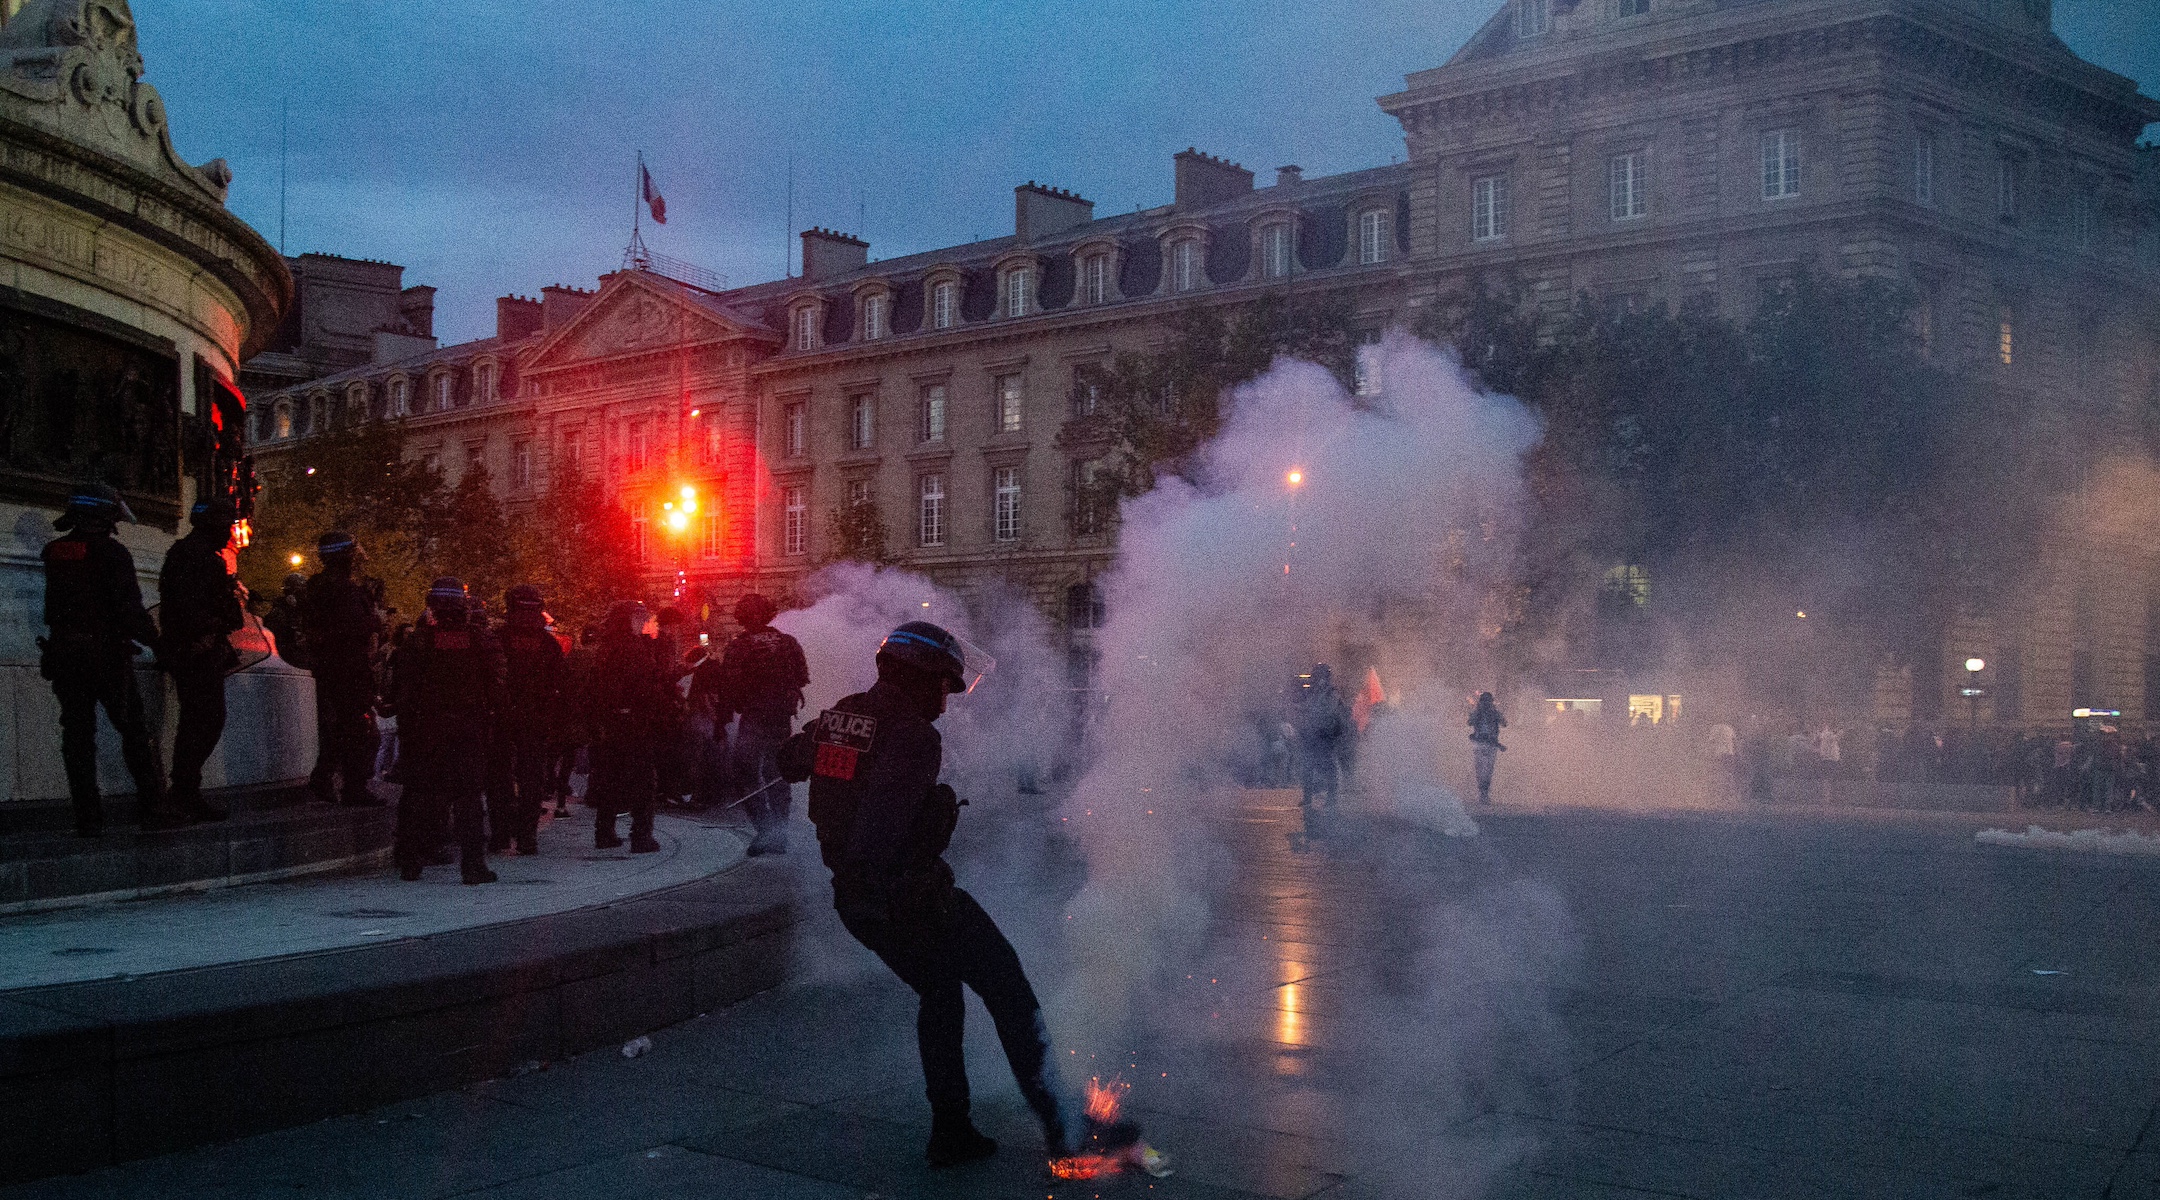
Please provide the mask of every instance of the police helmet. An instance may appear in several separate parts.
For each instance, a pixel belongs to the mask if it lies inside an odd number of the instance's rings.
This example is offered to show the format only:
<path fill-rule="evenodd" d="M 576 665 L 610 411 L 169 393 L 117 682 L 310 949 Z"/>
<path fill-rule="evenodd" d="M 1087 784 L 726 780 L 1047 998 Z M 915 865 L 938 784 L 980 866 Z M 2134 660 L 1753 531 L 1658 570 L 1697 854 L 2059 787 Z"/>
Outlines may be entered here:
<path fill-rule="evenodd" d="M 318 541 L 318 556 L 325 559 L 340 555 L 355 554 L 358 550 L 358 542 L 349 532 L 334 530 L 320 534 Z"/>
<path fill-rule="evenodd" d="M 966 693 L 970 687 L 966 653 L 960 640 L 941 626 L 919 621 L 901 625 L 886 636 L 876 654 L 880 663 L 890 661 L 942 678 L 948 693 Z"/>
<path fill-rule="evenodd" d="M 467 591 L 463 582 L 455 577 L 446 576 L 437 578 L 430 586 L 426 599 L 429 608 L 442 612 L 464 613 L 467 608 Z"/>
<path fill-rule="evenodd" d="M 237 508 L 229 498 L 213 497 L 197 501 L 190 510 L 191 524 L 197 528 L 214 530 L 230 528 L 237 519 Z"/>
<path fill-rule="evenodd" d="M 66 509 L 54 523 L 55 529 L 66 530 L 77 528 L 82 522 L 104 523 L 135 522 L 136 518 L 116 489 L 104 484 L 91 483 L 77 486 L 69 498 Z"/>
<path fill-rule="evenodd" d="M 531 584 L 520 584 L 508 590 L 504 597 L 507 610 L 511 612 L 530 612 L 539 611 L 544 608 L 544 598 L 539 588 Z"/>
<path fill-rule="evenodd" d="M 1314 666 L 1309 674 L 1315 686 L 1332 685 L 1332 674 L 1331 669 L 1327 664 L 1321 663 Z"/>
<path fill-rule="evenodd" d="M 298 572 L 291 572 L 284 578 L 282 586 L 284 591 L 289 592 L 299 591 L 305 588 L 308 582 L 308 578 L 305 574 Z"/>
<path fill-rule="evenodd" d="M 750 593 L 738 600 L 733 608 L 733 614 L 738 623 L 747 628 L 757 628 L 769 624 L 779 611 L 778 605 L 768 597 L 757 593 Z"/>

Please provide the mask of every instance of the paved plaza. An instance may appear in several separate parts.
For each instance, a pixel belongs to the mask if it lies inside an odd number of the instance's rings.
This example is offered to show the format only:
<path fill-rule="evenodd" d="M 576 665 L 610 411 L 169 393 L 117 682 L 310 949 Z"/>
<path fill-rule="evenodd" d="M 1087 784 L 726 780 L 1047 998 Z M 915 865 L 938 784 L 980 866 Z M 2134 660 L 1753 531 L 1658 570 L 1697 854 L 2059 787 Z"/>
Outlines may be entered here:
<path fill-rule="evenodd" d="M 978 1008 L 969 1027 L 978 1120 L 1008 1146 L 993 1162 L 932 1174 L 919 1161 L 926 1118 L 912 1046 L 912 999 L 814 913 L 797 945 L 797 982 L 652 1036 L 652 1051 L 631 1059 L 612 1049 L 411 1103 L 0 1193 L 7 1200 L 113 1197 L 784 1197 L 793 1200 L 1058 1196 L 1321 1197 L 2160 1196 L 2160 964 L 2160 862 L 1975 844 L 1981 818 L 1779 814 L 1479 813 L 1479 835 L 1453 839 L 1353 811 L 1309 827 L 1285 793 L 1252 793 L 1213 821 L 1223 847 L 1207 937 L 1184 963 L 1160 963 L 1124 1046 L 1066 1047 L 1078 1074 L 1119 1074 L 1152 1138 L 1175 1158 L 1175 1176 L 1053 1185 Z M 1046 921 L 993 881 L 981 894 L 1035 965 L 1055 1026 L 1071 1026 L 1076 993 L 1035 928 Z M 742 871 L 794 871 L 814 906 L 820 879 L 800 853 L 789 865 L 750 863 Z"/>

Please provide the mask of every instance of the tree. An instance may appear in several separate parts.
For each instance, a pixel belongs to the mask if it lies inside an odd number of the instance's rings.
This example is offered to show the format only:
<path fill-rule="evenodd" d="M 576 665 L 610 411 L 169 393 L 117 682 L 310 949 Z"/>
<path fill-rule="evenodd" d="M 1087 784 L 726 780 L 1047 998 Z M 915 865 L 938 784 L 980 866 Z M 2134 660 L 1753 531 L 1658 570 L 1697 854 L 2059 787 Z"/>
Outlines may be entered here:
<path fill-rule="evenodd" d="M 454 575 L 464 582 L 471 595 L 484 599 L 495 612 L 503 611 L 503 593 L 515 583 L 525 582 L 525 563 L 484 463 L 469 464 L 457 485 L 442 492 L 423 512 L 421 522 L 422 562 L 433 575 Z"/>
<path fill-rule="evenodd" d="M 368 557 L 364 570 L 385 580 L 387 602 L 409 612 L 417 610 L 429 579 L 422 564 L 424 518 L 446 492 L 439 469 L 405 458 L 405 431 L 402 422 L 372 422 L 315 436 L 264 472 L 250 548 L 241 555 L 241 578 L 251 590 L 274 597 L 285 574 L 297 569 L 312 570 L 318 536 L 336 528 L 353 534 Z M 302 555 L 303 566 L 295 569 L 290 559 Z"/>
<path fill-rule="evenodd" d="M 895 560 L 888 543 L 888 532 L 876 499 L 864 498 L 834 509 L 828 514 L 828 561 L 856 561 L 878 566 L 888 565 Z"/>
<path fill-rule="evenodd" d="M 549 610 L 562 628 L 575 629 L 598 623 L 612 603 L 641 596 L 645 564 L 638 558 L 636 532 L 631 514 L 596 486 L 574 475 L 559 479 L 538 499 L 527 519 L 516 524 L 512 539 L 523 574 L 513 582 L 530 582 L 541 588 Z"/>

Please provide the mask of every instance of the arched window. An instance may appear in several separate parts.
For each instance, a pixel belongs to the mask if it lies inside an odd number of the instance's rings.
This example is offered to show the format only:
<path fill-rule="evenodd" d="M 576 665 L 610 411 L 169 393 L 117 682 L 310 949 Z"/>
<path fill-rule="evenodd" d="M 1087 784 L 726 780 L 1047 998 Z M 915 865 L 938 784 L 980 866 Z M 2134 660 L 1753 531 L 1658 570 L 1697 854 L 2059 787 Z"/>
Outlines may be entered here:
<path fill-rule="evenodd" d="M 347 399 L 347 416 L 349 424 L 354 427 L 365 423 L 369 415 L 368 411 L 369 395 L 368 386 L 364 383 L 357 383 L 349 389 Z"/>
<path fill-rule="evenodd" d="M 1114 271 L 1112 255 L 1107 251 L 1098 251 L 1085 255 L 1080 263 L 1079 280 L 1079 289 L 1084 303 L 1091 305 L 1103 304 L 1111 300 Z"/>
<path fill-rule="evenodd" d="M 292 403 L 290 399 L 280 399 L 274 408 L 272 435 L 274 439 L 288 439 L 294 436 L 294 421 Z"/>
<path fill-rule="evenodd" d="M 959 325 L 960 286 L 956 281 L 942 280 L 931 285 L 930 306 L 932 328 L 939 330 L 950 329 Z"/>
<path fill-rule="evenodd" d="M 1372 208 L 1362 212 L 1359 217 L 1359 261 L 1361 265 L 1372 265 L 1386 262 L 1390 258 L 1394 233 L 1392 211 L 1382 208 Z"/>
<path fill-rule="evenodd" d="M 797 352 L 805 352 L 817 349 L 819 344 L 819 307 L 813 303 L 803 303 L 791 310 L 791 345 Z"/>
<path fill-rule="evenodd" d="M 1171 284 L 1173 292 L 1187 292 L 1197 290 L 1202 286 L 1203 273 L 1202 268 L 1203 258 L 1201 241 L 1197 238 L 1188 237 L 1180 239 L 1173 244 L 1171 256 Z"/>
<path fill-rule="evenodd" d="M 881 290 L 866 295 L 861 302 L 859 329 L 860 340 L 871 341 L 883 339 L 890 333 L 891 296 Z"/>

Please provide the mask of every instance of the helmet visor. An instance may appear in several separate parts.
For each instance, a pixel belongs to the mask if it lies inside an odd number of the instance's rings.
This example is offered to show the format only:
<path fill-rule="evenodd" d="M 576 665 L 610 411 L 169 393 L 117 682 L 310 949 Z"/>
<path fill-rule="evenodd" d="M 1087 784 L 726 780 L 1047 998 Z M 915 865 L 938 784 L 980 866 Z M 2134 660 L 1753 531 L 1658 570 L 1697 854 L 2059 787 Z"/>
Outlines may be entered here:
<path fill-rule="evenodd" d="M 996 671 L 996 659 L 978 645 L 954 633 L 954 639 L 962 651 L 963 661 L 960 694 L 971 694 L 984 680 Z"/>

